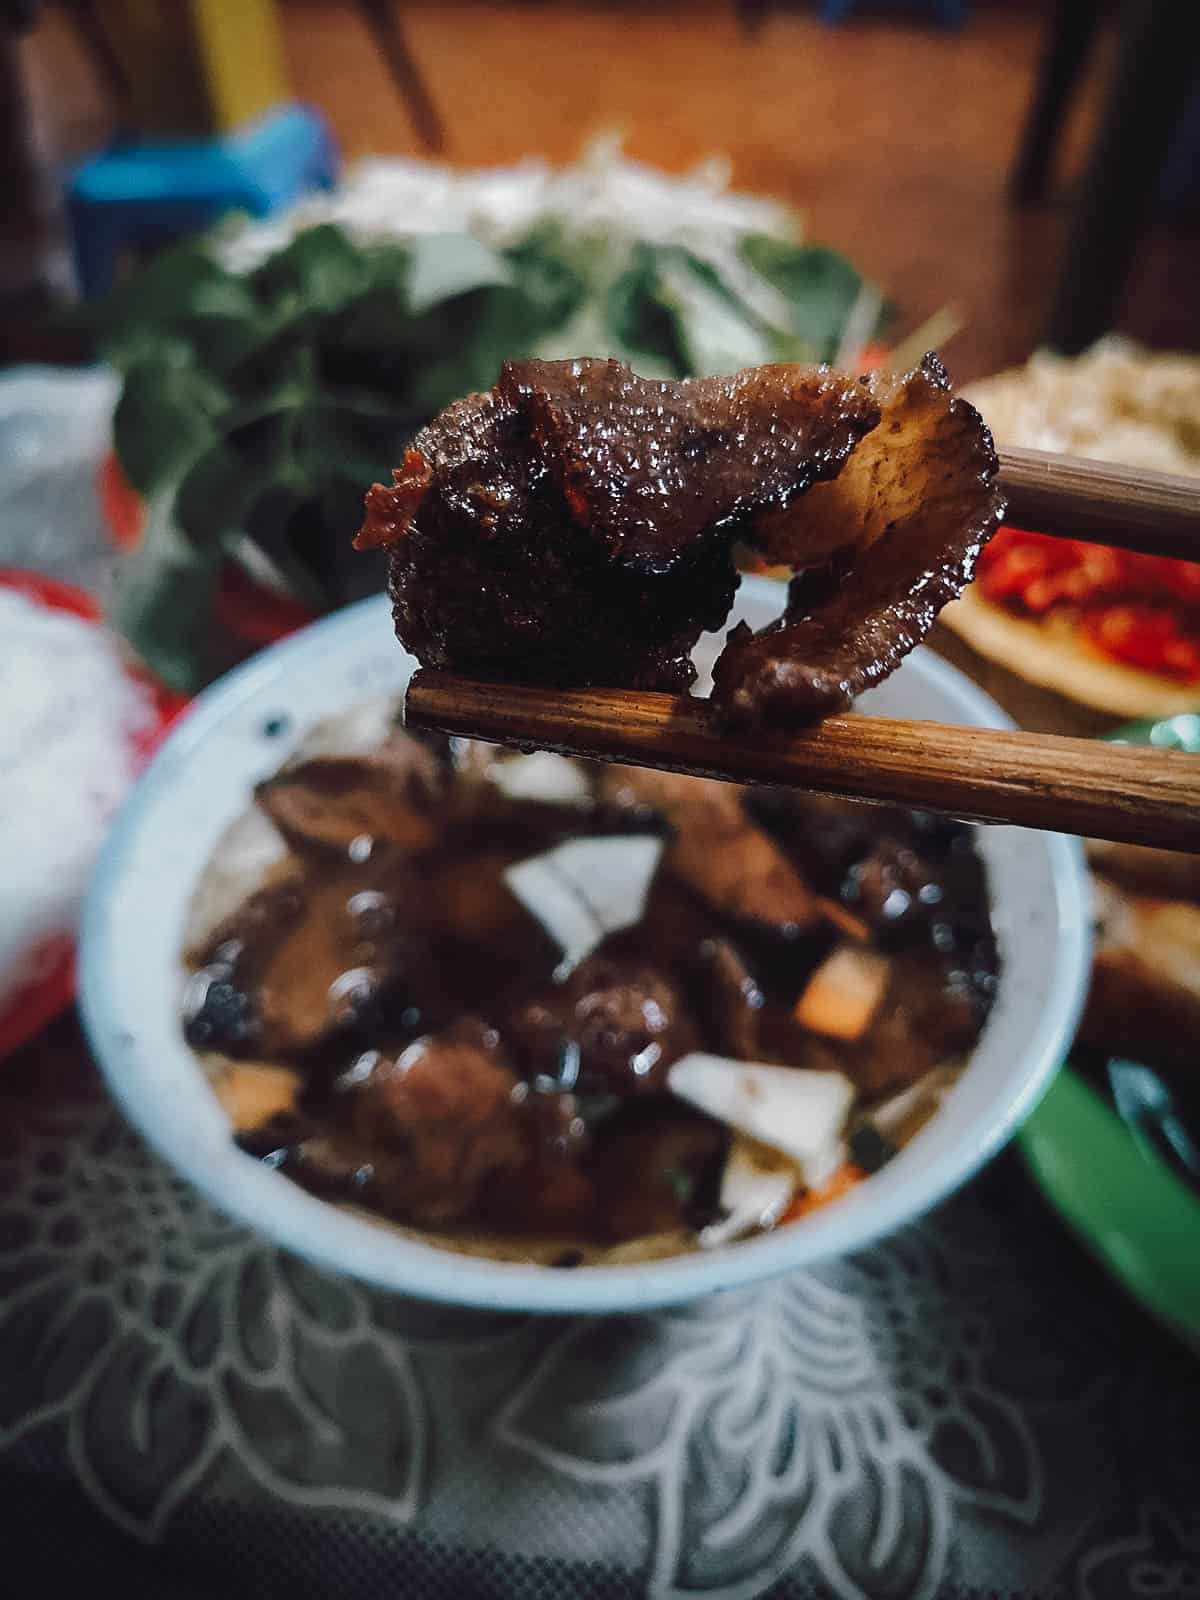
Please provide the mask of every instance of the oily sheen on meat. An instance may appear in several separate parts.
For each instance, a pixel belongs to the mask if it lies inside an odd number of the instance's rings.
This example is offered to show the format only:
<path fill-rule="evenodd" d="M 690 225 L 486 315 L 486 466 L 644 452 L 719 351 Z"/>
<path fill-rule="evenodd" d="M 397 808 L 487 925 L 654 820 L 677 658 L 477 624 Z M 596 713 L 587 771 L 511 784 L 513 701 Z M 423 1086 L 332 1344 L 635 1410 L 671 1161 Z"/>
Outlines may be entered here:
<path fill-rule="evenodd" d="M 798 725 L 844 707 L 856 693 L 883 678 L 928 630 L 940 607 L 960 592 L 1002 513 L 991 437 L 974 408 L 954 397 L 940 362 L 932 355 L 908 375 L 850 377 L 825 367 L 774 365 L 722 377 L 667 382 L 640 378 L 621 362 L 587 359 L 506 364 L 493 391 L 454 403 L 417 435 L 390 485 L 371 489 L 358 546 L 387 548 L 397 634 L 422 663 L 478 677 L 568 686 L 591 685 L 680 691 L 695 678 L 689 655 L 700 634 L 726 620 L 737 585 L 736 545 L 748 545 L 795 572 L 781 621 L 755 637 L 743 624 L 734 630 L 715 671 L 714 712 L 728 723 Z"/>

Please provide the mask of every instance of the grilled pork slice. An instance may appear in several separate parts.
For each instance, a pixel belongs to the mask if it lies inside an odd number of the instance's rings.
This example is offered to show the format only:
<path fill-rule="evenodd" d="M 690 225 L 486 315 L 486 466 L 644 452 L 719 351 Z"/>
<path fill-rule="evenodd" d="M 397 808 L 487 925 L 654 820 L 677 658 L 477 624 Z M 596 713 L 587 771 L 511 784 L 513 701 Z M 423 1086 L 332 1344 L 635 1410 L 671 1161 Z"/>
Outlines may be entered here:
<path fill-rule="evenodd" d="M 965 583 L 1002 510 L 990 436 L 972 407 L 954 397 L 935 357 L 908 376 L 855 379 L 820 367 L 772 365 L 726 377 L 667 382 L 644 380 L 614 360 L 506 364 L 495 390 L 456 402 L 418 434 L 391 486 L 371 489 L 359 547 L 387 547 L 397 635 L 423 663 L 470 675 L 555 684 L 681 690 L 695 678 L 689 654 L 700 634 L 725 620 L 737 585 L 734 543 L 748 543 L 797 572 L 781 622 L 757 637 L 739 626 L 716 667 L 714 708 L 727 722 L 800 724 L 825 714 L 889 673 Z"/>

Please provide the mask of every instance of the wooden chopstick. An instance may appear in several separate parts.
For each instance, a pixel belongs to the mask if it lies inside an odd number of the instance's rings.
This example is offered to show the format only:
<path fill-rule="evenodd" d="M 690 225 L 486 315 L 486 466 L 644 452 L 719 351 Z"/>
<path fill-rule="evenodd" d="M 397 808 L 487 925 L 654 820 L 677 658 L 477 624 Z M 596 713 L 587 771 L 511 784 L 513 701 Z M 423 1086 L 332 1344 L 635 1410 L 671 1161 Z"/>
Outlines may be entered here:
<path fill-rule="evenodd" d="M 800 733 L 727 734 L 713 730 L 703 700 L 624 690 L 561 690 L 473 681 L 426 669 L 414 676 L 407 694 L 408 725 L 498 742 L 687 772 L 738 782 L 795 785 L 833 794 L 942 812 L 978 821 L 1006 823 L 1200 853 L 1200 761 L 1188 754 L 1106 744 L 1083 739 L 857 716 L 830 718 Z M 1200 480 L 1028 450 L 1001 450 L 999 480 L 1008 501 L 1007 521 L 1014 526 L 1179 559 L 1200 561 Z"/>
<path fill-rule="evenodd" d="M 1000 449 L 999 483 L 1009 503 L 1005 521 L 1014 527 L 1123 548 L 1142 553 L 1200 562 L 1200 479 L 1114 466 L 1107 463 L 1024 449 Z"/>
<path fill-rule="evenodd" d="M 473 681 L 425 668 L 410 681 L 406 705 L 407 725 L 507 744 L 693 773 L 743 783 L 783 784 L 990 822 L 999 822 L 1200 853 L 1200 759 L 1188 754 L 1013 731 L 857 716 L 832 717 L 800 733 L 719 733 L 710 726 L 705 700 L 629 690 L 555 689 Z"/>

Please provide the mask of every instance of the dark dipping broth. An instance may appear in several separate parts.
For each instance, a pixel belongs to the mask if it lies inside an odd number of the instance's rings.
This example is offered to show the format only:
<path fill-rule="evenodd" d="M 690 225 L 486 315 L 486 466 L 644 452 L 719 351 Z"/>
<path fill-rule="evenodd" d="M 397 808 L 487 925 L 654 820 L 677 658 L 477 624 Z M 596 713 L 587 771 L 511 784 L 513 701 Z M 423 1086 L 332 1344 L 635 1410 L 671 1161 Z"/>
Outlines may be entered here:
<path fill-rule="evenodd" d="M 188 1041 L 204 1058 L 242 1146 L 315 1194 L 364 1208 L 455 1248 L 567 1266 L 689 1249 L 720 1215 L 731 1129 L 670 1092 L 670 1065 L 689 1052 L 844 1073 L 856 1089 L 845 1131 L 855 1176 L 885 1161 L 894 1145 L 871 1121 L 871 1110 L 970 1050 L 990 1007 L 999 970 L 983 871 L 969 828 L 940 819 L 778 790 L 743 790 L 698 779 L 536 755 L 559 798 L 513 794 L 512 776 L 524 760 L 461 741 L 420 741 L 395 729 L 369 754 L 296 756 L 254 798 L 288 846 L 254 890 L 192 949 L 183 1023 Z M 630 840 L 663 840 L 638 922 L 610 932 L 570 970 L 560 943 L 510 889 L 505 870 L 579 838 Z"/>

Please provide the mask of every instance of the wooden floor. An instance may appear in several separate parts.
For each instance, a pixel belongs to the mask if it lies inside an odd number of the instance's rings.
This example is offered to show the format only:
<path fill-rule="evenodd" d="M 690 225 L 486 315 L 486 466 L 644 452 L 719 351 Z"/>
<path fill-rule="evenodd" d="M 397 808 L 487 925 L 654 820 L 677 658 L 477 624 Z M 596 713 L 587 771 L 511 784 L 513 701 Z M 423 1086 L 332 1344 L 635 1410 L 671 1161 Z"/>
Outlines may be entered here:
<path fill-rule="evenodd" d="M 1071 191 L 1065 180 L 1054 203 L 1036 214 L 1013 214 L 1005 202 L 1005 177 L 1021 129 L 1039 45 L 1043 5 L 1012 0 L 976 0 L 967 28 L 948 34 L 913 16 L 865 13 L 840 29 L 821 25 L 807 0 L 772 6 L 762 29 L 748 37 L 725 0 L 393 0 L 448 130 L 447 160 L 466 165 L 506 163 L 533 152 L 566 162 L 596 130 L 620 128 L 634 156 L 677 171 L 718 151 L 729 155 L 736 184 L 782 198 L 803 212 L 809 234 L 848 253 L 895 300 L 900 334 L 950 302 L 961 308 L 968 323 L 946 352 L 956 377 L 970 378 L 1022 359 L 1037 345 L 1056 271 Z M 421 153 L 409 119 L 351 0 L 281 0 L 288 56 L 297 94 L 325 109 L 347 158 L 370 153 Z M 1121 325 L 1156 344 L 1200 347 L 1200 244 L 1161 236 L 1148 243 Z M 72 102 L 69 40 L 51 14 L 44 25 L 48 93 L 60 107 Z M 1080 167 L 1103 77 L 1100 69 L 1066 133 L 1061 164 L 1065 179 Z"/>

